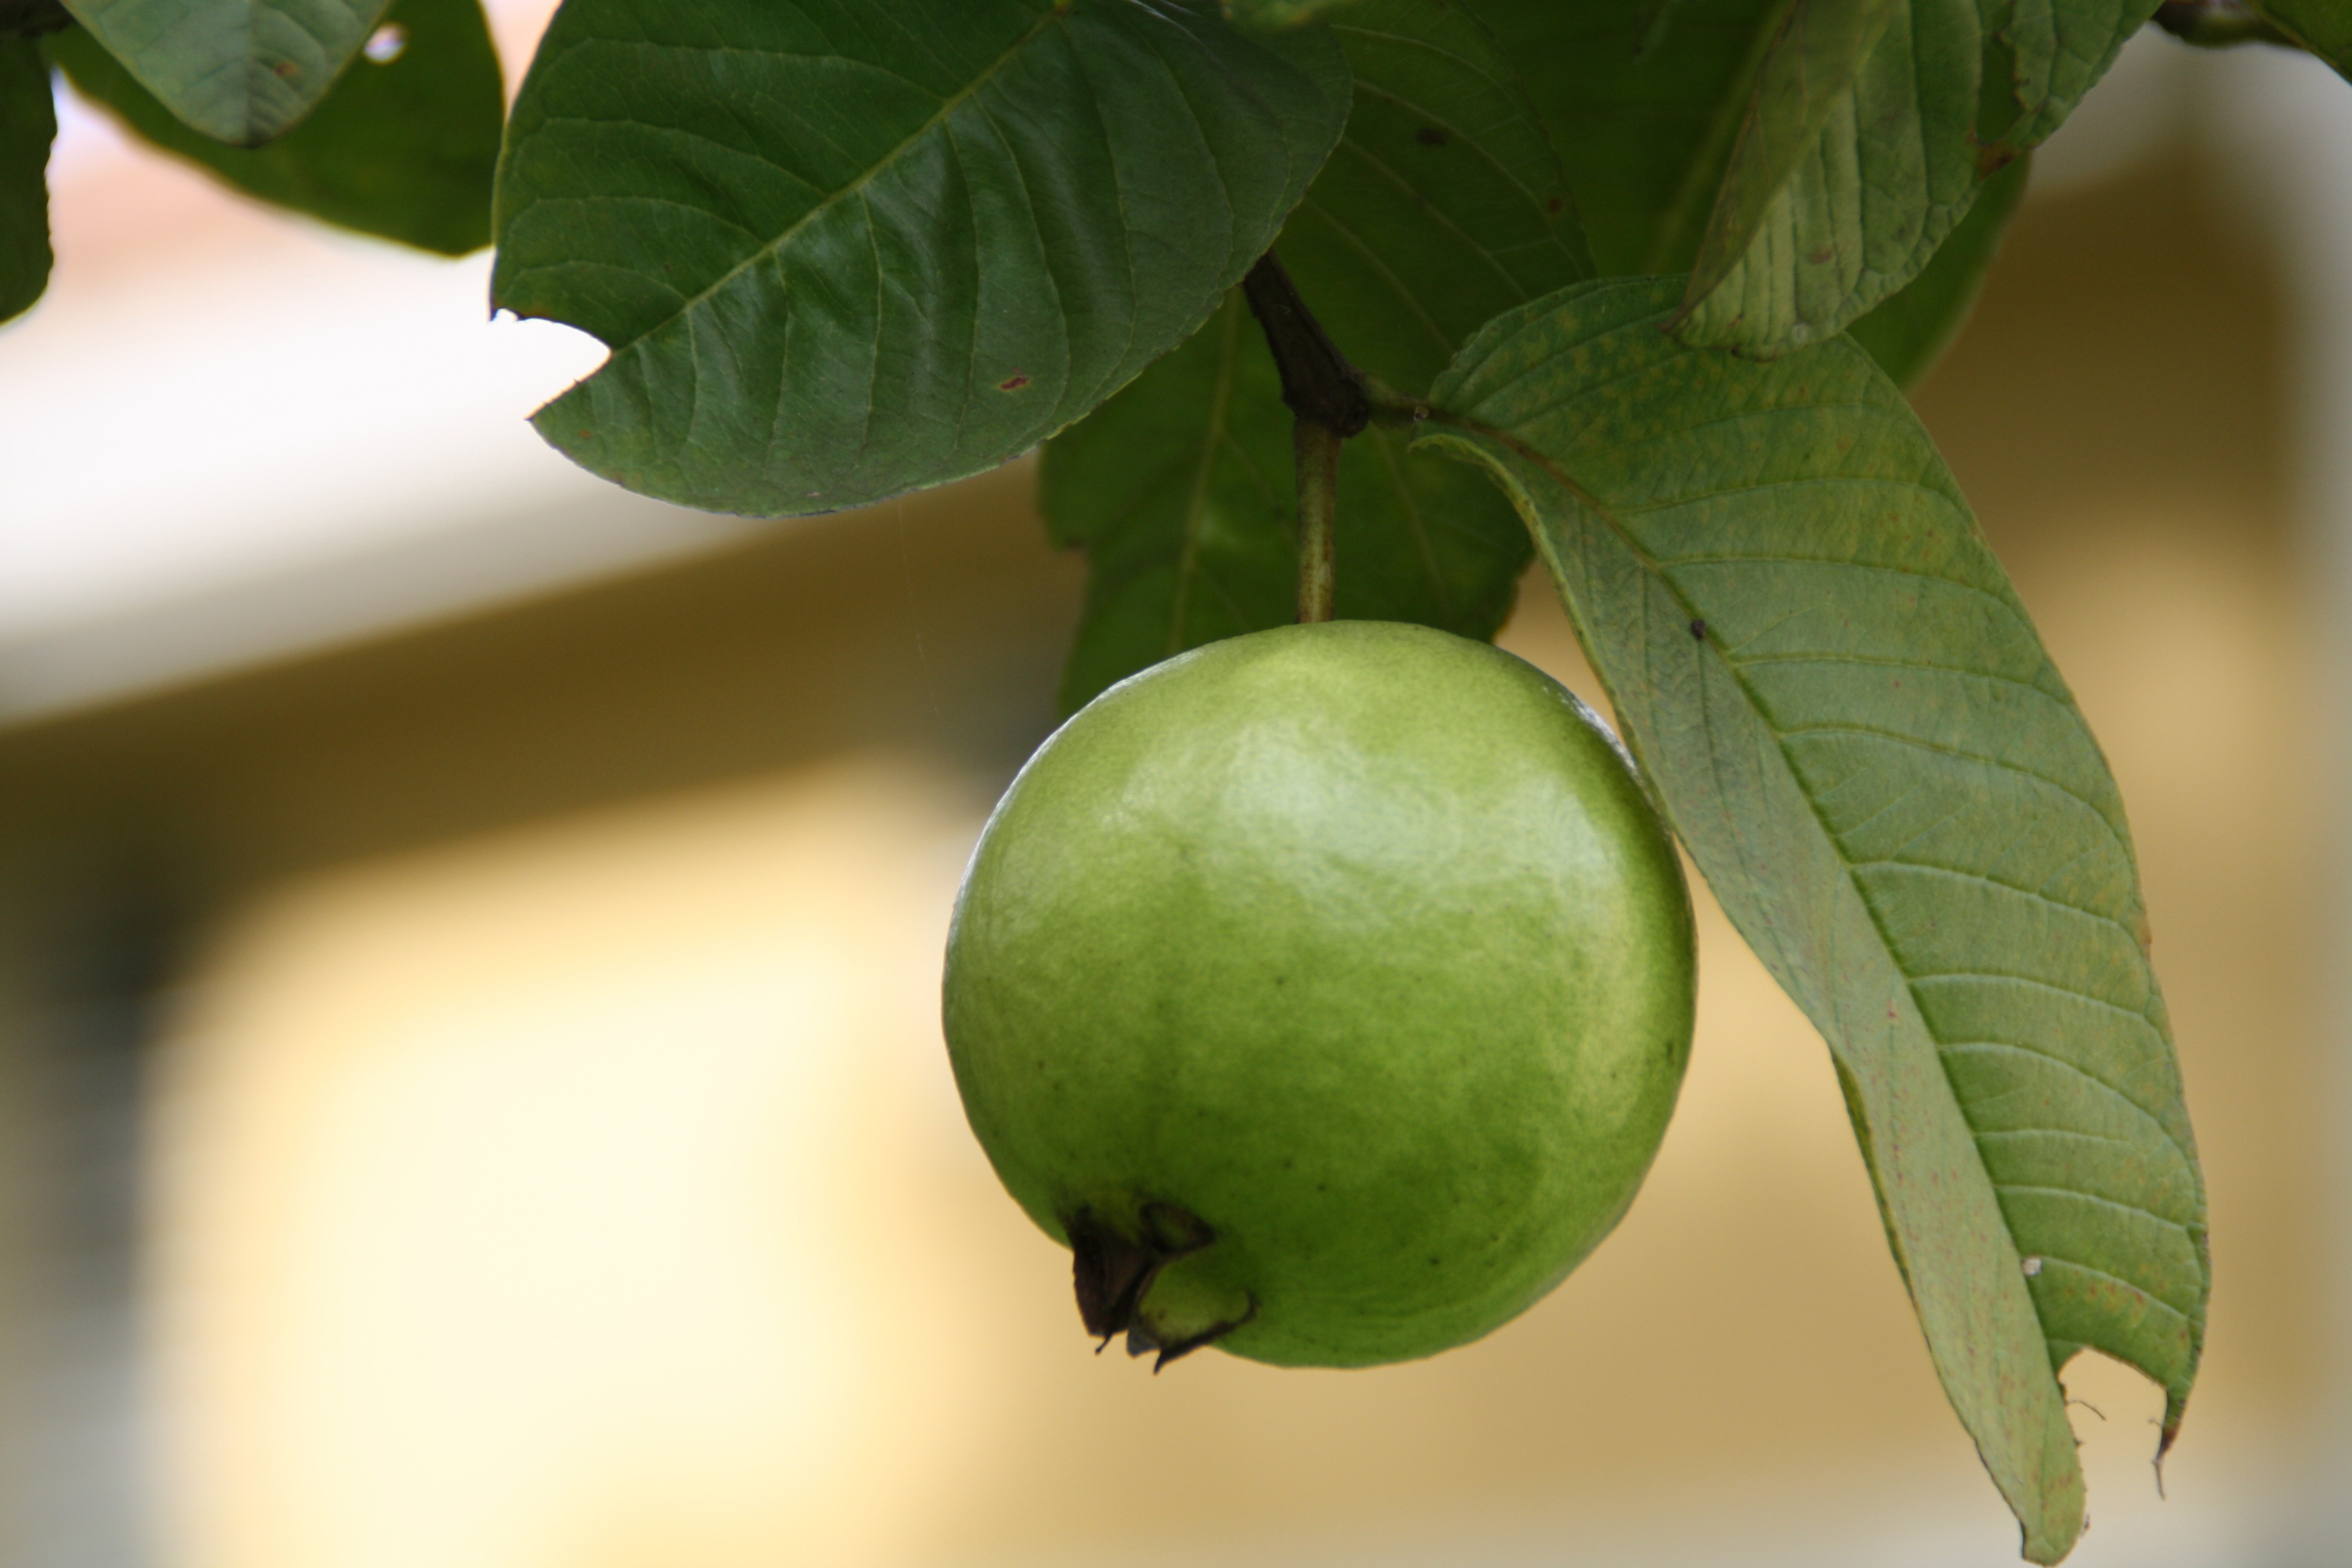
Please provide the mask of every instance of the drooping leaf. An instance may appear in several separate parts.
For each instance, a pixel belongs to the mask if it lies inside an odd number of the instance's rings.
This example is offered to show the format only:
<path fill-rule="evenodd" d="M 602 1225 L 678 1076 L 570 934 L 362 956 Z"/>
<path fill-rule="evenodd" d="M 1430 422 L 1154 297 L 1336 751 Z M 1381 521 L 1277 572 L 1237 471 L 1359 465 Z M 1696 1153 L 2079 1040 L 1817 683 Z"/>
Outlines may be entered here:
<path fill-rule="evenodd" d="M 447 255 L 461 255 L 489 243 L 491 189 L 505 115 L 499 62 L 478 0 L 395 0 L 385 24 L 401 31 L 399 50 L 382 61 L 364 57 L 341 78 L 317 110 L 295 129 L 264 147 L 250 150 L 224 145 L 186 128 L 89 36 L 78 28 L 46 41 L 50 57 L 82 96 L 103 106 L 140 136 L 255 197 L 344 226 Z"/>
<path fill-rule="evenodd" d="M 1899 386 L 1914 386 L 1937 361 L 1958 332 L 1975 301 L 2010 221 L 2023 196 L 2030 175 L 2030 153 L 1993 176 L 1926 268 L 1903 289 L 1850 325 L 1846 333 L 1864 347 Z"/>
<path fill-rule="evenodd" d="M 2327 62 L 2341 74 L 2352 79 L 2352 7 L 2338 0 L 2249 0 L 2252 10 L 2297 44 Z"/>
<path fill-rule="evenodd" d="M 1686 271 L 1696 258 L 1715 195 L 1721 186 L 1766 48 L 1775 37 L 1780 0 L 1676 0 L 1641 11 L 1619 5 L 1559 5 L 1550 0 L 1465 0 L 1496 31 L 1523 75 L 1565 161 L 1601 274 L 1645 275 Z M 1956 329 L 1973 294 L 1953 281 L 1971 272 L 1966 258 L 1998 219 L 1972 229 L 1967 219 L 1921 276 L 1877 308 L 1887 322 L 1907 321 L 1905 338 L 1928 343 L 1930 321 Z"/>
<path fill-rule="evenodd" d="M 1738 145 L 1690 278 L 1678 330 L 1685 341 L 1769 356 L 1837 331 L 1916 277 L 1968 209 L 1984 181 L 2052 132 L 2155 8 L 2151 0 L 1794 0 L 1752 88 Z M 1835 37 L 1852 43 L 1869 30 L 1857 20 L 1884 7 L 1886 18 L 1865 52 L 1815 50 L 1810 17 L 1836 22 Z M 1850 70 L 1814 72 L 1816 58 Z"/>
<path fill-rule="evenodd" d="M 47 164 L 56 129 L 50 79 L 37 45 L 28 39 L 0 39 L 0 321 L 6 321 L 30 308 L 45 290 L 52 262 L 47 220 Z"/>
<path fill-rule="evenodd" d="M 1297 574 L 1291 422 L 1264 338 L 1237 289 L 1202 331 L 1088 418 L 1045 447 L 1039 500 L 1055 543 L 1088 551 L 1088 599 L 1062 685 L 1063 709 L 1071 712 L 1114 682 L 1188 648 L 1295 619 Z M 1412 453 L 1400 435 L 1373 428 L 1346 446 L 1340 465 L 1336 609 L 1340 618 L 1414 621 L 1484 639 L 1500 628 L 1530 551 L 1527 533 L 1507 500 L 1477 472 L 1429 453 Z"/>
<path fill-rule="evenodd" d="M 1268 244 L 1337 140 L 1349 100 L 1345 60 L 1320 26 L 1250 39 L 1201 0 L 568 0 L 546 34 L 518 100 L 499 174 L 495 303 L 588 330 L 613 350 L 604 367 L 534 416 L 542 436 L 582 465 L 632 489 L 707 510 L 782 516 L 839 510 L 987 469 L 1082 416 L 1195 330 Z"/>
<path fill-rule="evenodd" d="M 185 124 L 215 141 L 239 147 L 257 147 L 292 128 L 319 104 L 377 26 L 387 0 L 67 0 L 68 8 L 134 79 Z"/>
<path fill-rule="evenodd" d="M 1279 29 L 1302 25 L 1354 2 L 1350 0 L 1223 0 L 1223 11 L 1237 26 L 1262 30 Z"/>
<path fill-rule="evenodd" d="M 1671 279 L 1591 284 L 1507 315 L 1480 334 L 1435 388 L 1426 439 L 1485 463 L 1514 494 L 1668 816 L 1739 931 L 1828 1039 L 1905 1278 L 1944 1387 L 2023 1527 L 2028 1558 L 2054 1563 L 2080 1531 L 2083 1488 L 2054 1370 L 2086 1346 L 2140 1368 L 2167 1389 L 2168 1443 L 2198 1367 L 2210 1282 L 2203 1191 L 2120 802 L 2100 751 L 1925 432 L 1894 385 L 1843 338 L 1766 363 L 1686 347 L 1664 331 L 1681 291 Z"/>
<path fill-rule="evenodd" d="M 1324 327 L 1352 361 L 1409 396 L 1422 392 L 1465 340 L 1492 315 L 1591 274 L 1559 163 L 1508 59 L 1478 20 L 1450 0 L 1360 0 L 1334 22 L 1356 83 L 1347 132 L 1283 233 L 1276 249 Z M 1063 690 L 1073 708 L 1115 680 L 1191 647 L 1296 618 L 1296 516 L 1291 426 L 1272 362 L 1238 297 L 1190 342 L 1090 418 L 1048 444 L 1041 500 L 1056 540 L 1089 550 L 1090 595 Z M 1337 613 L 1345 617 L 1413 621 L 1483 639 L 1498 630 L 1529 555 L 1526 531 L 1493 486 L 1434 454 L 1412 454 L 1395 435 L 1373 430 L 1349 443 L 1342 458 L 1338 528 Z"/>

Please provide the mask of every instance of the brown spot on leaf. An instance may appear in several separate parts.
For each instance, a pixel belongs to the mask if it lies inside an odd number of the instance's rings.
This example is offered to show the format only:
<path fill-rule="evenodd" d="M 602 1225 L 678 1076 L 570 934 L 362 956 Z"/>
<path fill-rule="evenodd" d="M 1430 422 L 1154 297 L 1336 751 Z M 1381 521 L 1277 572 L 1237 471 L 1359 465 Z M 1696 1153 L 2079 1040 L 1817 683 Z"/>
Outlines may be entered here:
<path fill-rule="evenodd" d="M 1016 391 L 1029 384 L 1031 379 L 1024 374 L 1017 373 L 1000 383 L 998 390 L 1005 392 Z"/>
<path fill-rule="evenodd" d="M 1688 626 L 1695 640 L 1704 642 L 1706 637 L 1706 626 L 1704 619 L 1694 619 Z"/>
<path fill-rule="evenodd" d="M 1557 216 L 1564 210 L 1564 199 L 1558 195 L 1553 195 L 1546 204 L 1548 213 Z"/>
<path fill-rule="evenodd" d="M 1823 246 L 1810 254 L 1807 258 L 1809 262 L 1816 266 L 1828 264 L 1834 257 L 1834 247 L 1828 246 Z"/>
<path fill-rule="evenodd" d="M 2003 142 L 1997 142 L 1981 149 L 1977 163 L 1977 173 L 1979 179 L 1990 178 L 2021 156 L 2021 150 Z"/>
<path fill-rule="evenodd" d="M 1449 138 L 1445 132 L 1436 127 L 1425 126 L 1416 131 L 1416 139 L 1421 144 L 1433 147 L 1447 145 Z"/>

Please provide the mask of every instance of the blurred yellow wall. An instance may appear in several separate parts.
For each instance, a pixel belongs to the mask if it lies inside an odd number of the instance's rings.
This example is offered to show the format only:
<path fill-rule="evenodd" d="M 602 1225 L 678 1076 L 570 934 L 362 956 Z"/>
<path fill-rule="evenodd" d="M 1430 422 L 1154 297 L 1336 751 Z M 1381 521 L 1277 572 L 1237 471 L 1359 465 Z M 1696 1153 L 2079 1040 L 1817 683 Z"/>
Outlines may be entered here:
<path fill-rule="evenodd" d="M 734 557 L 46 729 L 0 747 L 0 785 L 90 836 L 138 827 L 209 910 L 166 1047 L 153 1123 L 152 1274 L 173 1568 L 608 1568 L 1390 1561 L 1675 1563 L 2013 1561 L 2015 1533 L 1943 1403 L 1903 1299 L 1822 1046 L 1712 910 L 1702 910 L 1702 1022 L 1687 1091 L 1654 1173 L 1621 1232 L 1553 1298 L 1486 1342 L 1423 1364 L 1362 1373 L 1278 1372 L 1202 1354 L 1161 1374 L 1090 1352 L 1068 1298 L 1066 1259 L 1005 1201 L 962 1127 L 936 1032 L 936 963 L 957 874 L 1015 738 L 1035 738 L 1080 578 L 1043 549 L 1020 468 L 940 497 L 785 530 Z M 1918 400 L 2105 744 L 2129 803 L 2211 1190 L 2218 1282 L 2208 1365 L 2160 1505 L 2147 1468 L 2159 1398 L 2115 1367 L 2077 1363 L 2095 1528 L 2076 1563 L 2234 1561 L 2316 1417 L 2305 1365 L 2318 1343 L 2317 1021 L 2310 632 L 2277 430 L 2285 323 L 2262 258 L 2231 239 L 2193 164 L 2028 207 L 1971 331 Z M 1558 611 L 1532 583 L 1505 643 L 1594 694 Z"/>

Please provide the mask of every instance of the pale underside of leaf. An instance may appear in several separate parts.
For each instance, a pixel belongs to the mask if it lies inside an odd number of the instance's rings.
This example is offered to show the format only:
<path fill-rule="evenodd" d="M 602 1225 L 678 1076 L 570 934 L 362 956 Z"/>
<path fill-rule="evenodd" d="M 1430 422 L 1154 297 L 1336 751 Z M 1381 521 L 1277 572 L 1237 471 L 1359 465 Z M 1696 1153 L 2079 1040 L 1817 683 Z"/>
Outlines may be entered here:
<path fill-rule="evenodd" d="M 1865 349 L 1898 384 L 1909 389 L 1929 371 L 1959 331 L 1995 258 L 2009 221 L 2017 210 L 2030 180 L 2032 153 L 2026 153 L 1991 179 L 1931 259 L 1905 289 L 1847 326 L 1847 336 Z"/>
<path fill-rule="evenodd" d="M 68 8 L 139 82 L 191 128 L 231 146 L 257 147 L 295 126 L 322 99 L 374 29 L 390 0 L 67 0 Z"/>
<path fill-rule="evenodd" d="M 1204 0 L 696 0 L 649 10 L 617 0 L 572 0 L 544 42 L 516 109 L 499 182 L 498 304 L 587 329 L 614 351 L 602 370 L 535 416 L 542 435 L 582 464 L 632 489 L 705 509 L 777 516 L 835 510 L 980 472 L 1080 417 L 1190 333 L 1268 244 L 1338 137 L 1348 100 L 1345 62 L 1319 27 L 1251 41 L 1228 27 Z"/>
<path fill-rule="evenodd" d="M 1853 344 L 1837 341 L 1768 363 L 1688 349 L 1663 331 L 1680 293 L 1672 282 L 1636 280 L 1580 288 L 1497 321 L 1432 392 L 1442 410 L 1426 438 L 1484 462 L 1512 491 L 1669 816 L 1737 927 L 1829 1040 L 1937 1373 L 2041 1563 L 2064 1555 L 2082 1523 L 2082 1482 L 2053 1370 L 2085 1345 L 2139 1367 L 2168 1389 L 2168 1440 L 2195 1376 L 2209 1285 L 2203 1193 L 2161 998 L 2141 940 L 2145 919 L 2121 805 L 2098 749 L 1927 438 L 1894 387 Z"/>
<path fill-rule="evenodd" d="M 1677 330 L 1685 341 L 1768 356 L 1829 337 L 1905 286 L 1934 255 L 1989 177 L 2053 132 L 2154 8 L 2154 0 L 1894 0 L 1869 48 L 1843 78 L 1825 79 L 1800 115 L 1771 95 L 1798 44 L 1778 39 L 1763 63 L 1742 136 L 1687 286 Z"/>

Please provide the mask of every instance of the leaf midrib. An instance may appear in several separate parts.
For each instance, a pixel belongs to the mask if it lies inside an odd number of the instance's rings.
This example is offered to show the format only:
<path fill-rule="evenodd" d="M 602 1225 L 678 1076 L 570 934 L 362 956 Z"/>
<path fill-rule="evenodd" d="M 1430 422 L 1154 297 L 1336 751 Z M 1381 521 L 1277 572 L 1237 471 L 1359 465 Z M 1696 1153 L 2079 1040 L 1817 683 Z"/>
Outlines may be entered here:
<path fill-rule="evenodd" d="M 800 232 L 851 198 L 863 198 L 866 189 L 987 87 L 1049 28 L 1067 16 L 1066 6 L 1057 4 L 1045 10 L 1032 26 L 961 89 L 942 100 L 938 110 L 851 183 L 824 197 L 772 240 L 763 243 L 666 315 L 623 342 L 606 345 L 615 354 L 626 351 L 701 308 L 744 273 L 769 262 L 791 244 Z M 761 155 L 758 161 L 776 168 L 772 161 Z M 509 228 L 521 215 L 520 211 L 508 220 Z M 667 51 L 672 46 L 651 46 Z"/>
<path fill-rule="evenodd" d="M 1428 416 L 1501 445 L 1547 475 L 1604 524 L 1684 613 L 1697 620 L 1696 608 L 1650 552 L 1628 531 L 1612 511 L 1544 454 L 1507 431 L 1449 410 L 1432 408 Z M 1990 1193 L 2001 1190 L 1974 1138 L 1975 1128 L 1967 1121 L 1966 1105 L 1945 1061 L 1942 1044 L 1924 1015 L 1915 987 L 1918 980 L 1906 970 L 1877 911 L 1862 889 L 1854 869 L 1809 791 L 1797 788 L 1827 847 L 1843 871 L 1849 890 L 1867 920 L 1889 964 L 1902 979 L 1919 1030 L 1933 1053 L 1942 1079 L 1971 1135 L 1969 1145 Z M 1737 665 L 1719 649 L 1710 649 L 1760 718 L 1765 710 Z M 1792 780 L 1800 777 L 1779 731 L 1767 722 L 1766 727 Z M 2170 1305 L 2145 1287 L 2117 1278 L 2116 1281 L 2146 1299 L 2169 1309 Z M 2018 1246 L 2015 1233 L 2004 1209 L 2003 1228 L 2012 1247 Z M 2047 1345 L 2049 1335 L 2036 1307 L 2035 1324 Z M 2179 1149 L 2179 1142 L 2167 1131 L 2167 1140 Z"/>

